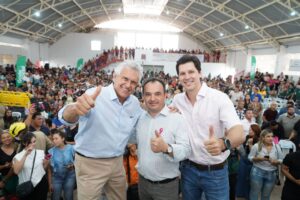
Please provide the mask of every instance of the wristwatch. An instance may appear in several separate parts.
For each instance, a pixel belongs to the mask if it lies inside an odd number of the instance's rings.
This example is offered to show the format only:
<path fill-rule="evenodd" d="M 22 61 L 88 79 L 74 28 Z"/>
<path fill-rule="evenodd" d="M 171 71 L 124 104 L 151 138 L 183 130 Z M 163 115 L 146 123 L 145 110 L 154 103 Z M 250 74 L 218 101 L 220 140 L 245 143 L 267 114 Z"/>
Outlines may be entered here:
<path fill-rule="evenodd" d="M 226 149 L 222 150 L 222 152 L 226 152 L 224 151 L 232 149 L 231 148 L 231 144 L 230 140 L 224 137 L 225 138 L 220 138 L 223 140 L 225 148 Z"/>
<path fill-rule="evenodd" d="M 168 147 L 166 152 L 163 153 L 167 154 L 171 154 L 173 151 L 173 147 L 169 144 L 168 143 Z"/>

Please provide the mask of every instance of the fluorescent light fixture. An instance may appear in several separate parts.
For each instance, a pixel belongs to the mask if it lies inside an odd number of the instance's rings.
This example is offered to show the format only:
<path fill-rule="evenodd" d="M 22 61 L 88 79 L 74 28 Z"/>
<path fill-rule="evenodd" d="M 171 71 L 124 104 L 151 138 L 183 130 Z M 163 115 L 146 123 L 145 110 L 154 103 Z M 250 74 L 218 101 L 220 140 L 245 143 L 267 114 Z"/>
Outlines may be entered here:
<path fill-rule="evenodd" d="M 249 28 L 249 26 L 247 25 L 245 25 L 245 29 L 248 30 Z"/>
<path fill-rule="evenodd" d="M 292 11 L 290 14 L 290 16 L 294 16 L 298 13 L 296 11 Z"/>
<path fill-rule="evenodd" d="M 119 20 L 113 20 L 105 22 L 102 23 L 95 26 L 97 28 L 111 29 L 126 30 L 146 31 L 163 32 L 181 32 L 182 30 L 176 27 L 157 21 L 143 19 L 145 20 L 133 19 L 121 19 Z"/>
<path fill-rule="evenodd" d="M 224 33 L 221 32 L 220 35 L 222 38 L 224 35 Z"/>
<path fill-rule="evenodd" d="M 60 28 L 62 28 L 62 23 L 59 23 L 58 26 Z"/>
<path fill-rule="evenodd" d="M 24 47 L 21 45 L 9 43 L 0 42 L 0 46 L 4 46 L 13 47 L 18 47 L 20 48 Z"/>
<path fill-rule="evenodd" d="M 132 14 L 151 15 L 155 15 L 157 16 L 161 14 L 166 4 L 167 4 L 168 0 L 160 0 L 142 1 L 138 1 L 126 0 L 122 0 L 125 14 Z"/>
<path fill-rule="evenodd" d="M 41 12 L 37 11 L 33 14 L 37 17 L 40 17 L 40 13 Z"/>

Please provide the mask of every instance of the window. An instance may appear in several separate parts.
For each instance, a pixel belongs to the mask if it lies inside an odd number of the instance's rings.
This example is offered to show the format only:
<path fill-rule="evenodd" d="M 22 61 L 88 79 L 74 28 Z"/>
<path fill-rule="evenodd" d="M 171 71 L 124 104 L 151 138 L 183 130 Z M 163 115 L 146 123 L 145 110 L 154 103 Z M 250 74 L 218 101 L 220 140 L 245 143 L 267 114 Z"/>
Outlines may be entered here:
<path fill-rule="evenodd" d="M 97 40 L 93 40 L 92 42 L 91 40 L 91 50 L 94 51 L 100 51 L 101 49 L 101 41 Z"/>

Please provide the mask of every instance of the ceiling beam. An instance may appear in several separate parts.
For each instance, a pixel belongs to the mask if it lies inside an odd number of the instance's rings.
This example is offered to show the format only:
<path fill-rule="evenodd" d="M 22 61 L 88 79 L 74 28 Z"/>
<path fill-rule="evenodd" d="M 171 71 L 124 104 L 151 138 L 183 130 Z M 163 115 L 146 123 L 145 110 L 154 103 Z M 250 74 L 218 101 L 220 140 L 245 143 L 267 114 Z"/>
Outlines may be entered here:
<path fill-rule="evenodd" d="M 205 17 L 217 10 L 219 10 L 223 7 L 226 6 L 224 5 L 231 1 L 232 0 L 228 0 L 224 2 L 223 3 L 218 5 L 202 16 L 199 17 L 191 23 L 184 27 L 183 30 L 184 30 L 197 22 L 200 21 Z M 191 1 L 191 3 L 194 3 L 194 1 Z"/>
<path fill-rule="evenodd" d="M 201 24 L 209 28 L 212 27 L 217 27 L 218 32 L 221 32 L 225 34 L 229 34 L 227 33 L 229 32 L 222 27 L 218 27 L 217 24 L 211 21 L 206 19 L 207 18 L 202 18 L 201 21 L 197 21 L 200 22 L 201 22 Z M 196 15 L 185 11 L 181 13 L 181 16 L 186 18 L 192 21 L 194 21 L 199 20 L 199 16 Z M 168 5 L 167 9 L 170 13 L 172 15 L 177 15 L 180 11 L 181 10 L 173 7 L 169 7 Z M 206 38 L 205 41 L 210 40 L 215 40 L 215 38 L 210 36 L 207 34 L 200 34 L 206 36 L 202 36 Z M 241 41 L 240 40 L 236 38 L 231 38 L 233 39 L 235 43 L 241 43 Z M 185 32 L 191 32 L 190 29 L 194 26 L 189 26 L 191 27 L 187 28 Z M 190 33 L 195 37 L 194 35 L 198 32 L 196 31 L 192 31 L 195 33 Z M 223 43 L 217 42 L 221 44 Z M 183 26 L 186 27 L 186 26 L 187 25 Z"/>
<path fill-rule="evenodd" d="M 106 8 L 106 7 L 102 1 L 103 0 L 99 0 L 100 3 L 102 7 L 105 12 L 108 19 L 109 20 L 111 20 L 111 17 L 110 17 Z"/>
<path fill-rule="evenodd" d="M 50 4 L 44 0 L 41 0 L 42 4 L 43 3 L 47 6 L 53 10 L 57 13 L 61 15 L 63 18 L 63 22 L 65 18 L 67 20 L 69 21 L 79 28 L 83 30 L 85 30 L 85 28 L 84 27 L 80 25 L 72 19 L 68 17 L 68 16 L 64 14 L 60 11 L 56 9 L 54 5 L 56 4 Z"/>
<path fill-rule="evenodd" d="M 81 12 L 87 16 L 94 24 L 95 26 L 97 24 L 93 18 L 87 13 L 85 9 L 83 9 L 79 3 L 75 0 L 72 1 L 76 4 L 76 5 L 81 11 Z"/>
<path fill-rule="evenodd" d="M 21 29 L 16 26 L 27 20 L 32 21 L 32 22 L 43 26 L 45 29 L 50 30 L 54 30 L 58 32 L 63 35 L 65 34 L 60 30 L 56 28 L 52 27 L 47 24 L 41 22 L 37 20 L 32 18 L 32 8 L 34 8 L 34 6 L 29 9 L 27 9 L 24 11 L 20 13 L 8 7 L 1 5 L 0 4 L 0 8 L 7 11 L 12 13 L 16 15 L 13 19 L 7 21 L 5 26 L 12 30 L 14 27 L 16 31 L 17 30 L 23 30 L 24 32 L 28 31 L 25 29 Z M 39 5 L 38 5 L 36 6 L 41 6 Z M 40 35 L 39 33 L 38 35 Z M 46 35 L 45 37 L 47 37 Z"/>
<path fill-rule="evenodd" d="M 260 31 L 262 30 L 270 27 L 279 25 L 287 23 L 298 20 L 300 19 L 300 16 L 296 17 L 290 19 L 275 23 L 266 25 L 267 26 L 263 26 L 256 29 L 251 29 L 244 32 L 242 32 L 238 33 L 223 37 L 224 38 L 220 38 L 220 39 L 224 39 L 239 35 L 245 34 L 253 31 Z M 286 35 L 283 37 L 287 37 L 290 35 Z M 203 43 L 209 42 L 210 41 L 207 41 Z M 274 37 L 275 39 L 278 37 Z M 218 38 L 217 40 L 219 40 Z"/>
<path fill-rule="evenodd" d="M 0 23 L 0 30 L 5 31 L 1 34 L 3 35 L 10 32 L 20 35 L 28 37 L 35 40 L 39 38 L 42 38 L 47 40 L 48 41 L 52 41 L 53 43 L 54 39 L 53 38 L 42 35 L 35 32 L 30 31 L 18 28 L 19 27 L 14 27 L 7 24 Z"/>
<path fill-rule="evenodd" d="M 264 39 L 270 39 L 271 37 L 272 45 L 272 46 L 277 47 L 275 48 L 279 47 L 279 43 L 275 40 L 272 40 L 272 36 L 262 29 L 261 30 L 260 32 L 256 31 L 260 26 L 255 23 L 254 21 L 247 17 L 247 15 L 255 12 L 261 9 L 271 5 L 279 1 L 280 0 L 272 0 L 272 1 L 265 4 L 255 9 L 252 9 L 245 13 L 241 14 L 234 10 L 225 6 L 220 9 L 220 12 L 225 15 L 226 15 L 231 18 L 230 19 L 219 24 L 206 30 L 200 31 L 193 36 L 196 36 L 202 34 L 208 31 L 216 28 L 235 20 L 239 22 L 249 26 L 251 30 L 255 30 L 255 31 L 258 35 Z M 212 9 L 221 4 L 214 1 L 210 0 L 208 4 L 206 1 L 208 0 L 191 0 L 201 5 L 204 5 L 211 8 Z"/>
<path fill-rule="evenodd" d="M 190 2 L 182 11 L 178 13 L 178 15 L 169 23 L 172 24 L 181 16 L 182 16 L 183 12 L 184 14 L 185 12 L 193 3 L 194 2 Z"/>

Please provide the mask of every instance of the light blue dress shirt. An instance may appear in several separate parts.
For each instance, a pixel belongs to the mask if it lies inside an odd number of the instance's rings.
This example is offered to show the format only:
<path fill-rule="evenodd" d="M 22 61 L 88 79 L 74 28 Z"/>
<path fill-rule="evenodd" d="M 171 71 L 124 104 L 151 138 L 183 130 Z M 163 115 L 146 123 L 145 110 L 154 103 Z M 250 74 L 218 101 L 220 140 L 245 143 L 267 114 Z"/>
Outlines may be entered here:
<path fill-rule="evenodd" d="M 102 87 L 101 92 L 95 100 L 95 107 L 91 109 L 89 113 L 84 116 L 79 116 L 79 127 L 77 135 L 75 137 L 75 145 L 74 147 L 75 151 L 88 157 L 97 158 L 109 158 L 123 155 L 125 147 L 131 134 L 132 134 L 135 126 L 139 117 L 142 112 L 138 99 L 134 96 L 130 95 L 123 104 L 120 103 L 113 86 L 113 84 L 106 87 Z M 58 115 L 60 120 L 66 125 L 73 125 L 63 119 L 62 115 L 66 106 L 60 110 Z M 93 94 L 96 88 L 92 88 L 86 91 L 87 94 Z"/>

